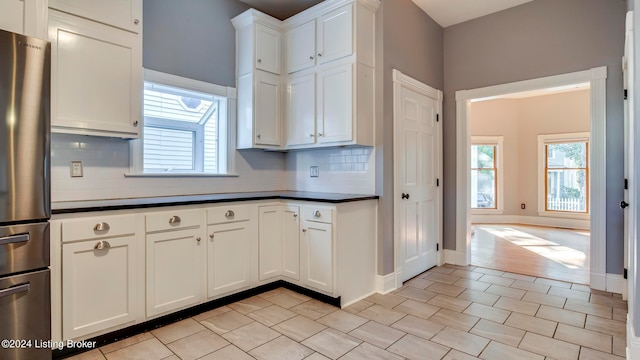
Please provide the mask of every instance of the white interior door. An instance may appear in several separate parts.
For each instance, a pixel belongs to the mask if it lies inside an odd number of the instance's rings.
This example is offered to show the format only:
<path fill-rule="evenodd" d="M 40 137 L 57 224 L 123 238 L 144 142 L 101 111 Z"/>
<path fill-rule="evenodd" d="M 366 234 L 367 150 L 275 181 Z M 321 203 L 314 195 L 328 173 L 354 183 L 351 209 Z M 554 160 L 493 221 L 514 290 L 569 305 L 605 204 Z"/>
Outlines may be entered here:
<path fill-rule="evenodd" d="M 633 118 L 634 110 L 633 102 L 634 84 L 633 72 L 634 68 L 633 35 L 633 29 L 632 22 L 627 18 L 627 25 L 625 43 L 625 51 L 623 61 L 623 80 L 626 97 L 624 104 L 624 169 L 625 183 L 624 198 L 621 206 L 628 206 L 630 199 L 630 193 L 631 183 L 635 183 L 633 176 L 634 164 L 634 139 L 632 133 L 635 127 Z M 624 268 L 629 269 L 630 258 L 629 255 L 629 246 L 632 239 L 632 230 L 630 226 L 630 216 L 635 212 L 633 208 L 629 208 L 628 211 L 624 211 Z"/>
<path fill-rule="evenodd" d="M 437 248 L 439 233 L 438 226 L 440 211 L 440 203 L 438 193 L 440 161 L 440 130 L 437 116 L 441 105 L 439 100 L 405 87 L 399 86 L 395 88 L 396 104 L 394 122 L 395 130 L 396 194 L 394 193 L 396 222 L 399 245 L 399 255 L 397 260 L 401 262 L 401 280 L 405 281 L 421 273 L 437 264 Z"/>

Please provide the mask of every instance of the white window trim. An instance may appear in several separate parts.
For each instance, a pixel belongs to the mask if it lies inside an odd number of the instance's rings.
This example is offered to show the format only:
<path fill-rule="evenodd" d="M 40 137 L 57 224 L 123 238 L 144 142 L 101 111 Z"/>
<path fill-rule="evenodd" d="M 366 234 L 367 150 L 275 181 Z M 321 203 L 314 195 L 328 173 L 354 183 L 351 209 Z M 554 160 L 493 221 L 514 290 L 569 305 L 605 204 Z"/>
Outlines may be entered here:
<path fill-rule="evenodd" d="M 143 139 L 144 125 L 141 126 L 141 135 L 139 139 L 130 141 L 130 167 L 129 172 L 124 174 L 127 177 L 153 177 L 157 178 L 164 177 L 232 177 L 237 176 L 235 164 L 236 144 L 236 111 L 237 93 L 236 88 L 228 87 L 147 69 L 143 69 L 144 73 L 144 81 L 146 81 L 173 86 L 227 98 L 226 115 L 227 121 L 220 121 L 219 126 L 220 130 L 225 130 L 227 135 L 226 138 L 220 138 L 220 147 L 226 147 L 226 157 L 217 159 L 221 165 L 226 164 L 227 172 L 214 174 L 210 173 L 147 173 L 143 172 Z"/>
<path fill-rule="evenodd" d="M 471 136 L 471 145 L 495 145 L 497 149 L 495 156 L 497 171 L 497 186 L 496 188 L 498 201 L 496 209 L 479 209 L 471 208 L 470 214 L 474 215 L 479 214 L 492 214 L 499 215 L 504 213 L 504 181 L 503 170 L 504 158 L 503 153 L 504 149 L 503 142 L 504 136 Z"/>
<path fill-rule="evenodd" d="M 549 134 L 538 135 L 538 215 L 545 217 L 563 218 L 589 220 L 591 209 L 591 183 L 589 183 L 589 207 L 588 205 L 589 212 L 585 214 L 560 212 L 554 211 L 546 211 L 545 188 L 546 175 L 545 172 L 545 144 L 550 143 L 579 142 L 585 141 L 590 144 L 590 132 L 579 132 L 575 133 Z M 591 169 L 591 146 L 589 146 L 589 161 L 588 168 Z"/>

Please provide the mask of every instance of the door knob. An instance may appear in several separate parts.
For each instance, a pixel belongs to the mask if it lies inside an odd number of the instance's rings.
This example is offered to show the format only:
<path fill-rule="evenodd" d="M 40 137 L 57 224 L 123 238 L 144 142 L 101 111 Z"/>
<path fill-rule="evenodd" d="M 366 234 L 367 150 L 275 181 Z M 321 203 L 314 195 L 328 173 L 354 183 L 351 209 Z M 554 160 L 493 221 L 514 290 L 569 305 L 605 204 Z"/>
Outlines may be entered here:
<path fill-rule="evenodd" d="M 402 193 L 402 199 L 409 199 L 410 195 L 405 193 Z"/>
<path fill-rule="evenodd" d="M 629 206 L 629 202 L 628 204 L 627 202 L 623 200 L 623 201 L 620 202 L 620 208 L 623 209 L 624 209 Z"/>

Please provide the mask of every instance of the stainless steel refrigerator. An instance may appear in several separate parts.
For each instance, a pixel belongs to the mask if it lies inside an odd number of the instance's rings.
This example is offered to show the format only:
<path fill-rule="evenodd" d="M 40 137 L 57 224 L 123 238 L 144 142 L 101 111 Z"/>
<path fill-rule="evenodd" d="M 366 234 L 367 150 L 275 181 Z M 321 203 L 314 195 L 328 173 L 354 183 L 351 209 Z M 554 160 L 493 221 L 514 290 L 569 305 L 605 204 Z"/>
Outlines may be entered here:
<path fill-rule="evenodd" d="M 46 346 L 50 339 L 50 284 L 49 257 L 50 175 L 50 45 L 47 41 L 24 36 L 0 30 L 0 342 L 0 359 L 51 359 L 51 350 Z"/>

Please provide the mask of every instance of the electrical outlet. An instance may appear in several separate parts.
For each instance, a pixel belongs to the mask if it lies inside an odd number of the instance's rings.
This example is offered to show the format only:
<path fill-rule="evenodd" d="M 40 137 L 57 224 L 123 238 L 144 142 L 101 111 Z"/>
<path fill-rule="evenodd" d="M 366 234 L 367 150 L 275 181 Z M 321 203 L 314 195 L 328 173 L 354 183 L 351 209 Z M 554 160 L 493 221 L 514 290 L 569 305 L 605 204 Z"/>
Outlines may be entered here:
<path fill-rule="evenodd" d="M 319 166 L 310 166 L 310 177 L 319 177 Z"/>
<path fill-rule="evenodd" d="M 80 161 L 71 161 L 70 169 L 71 173 L 71 177 L 83 177 L 83 171 L 82 162 Z"/>
<path fill-rule="evenodd" d="M 525 209 L 526 208 L 526 204 L 525 203 L 521 203 L 521 209 Z"/>

